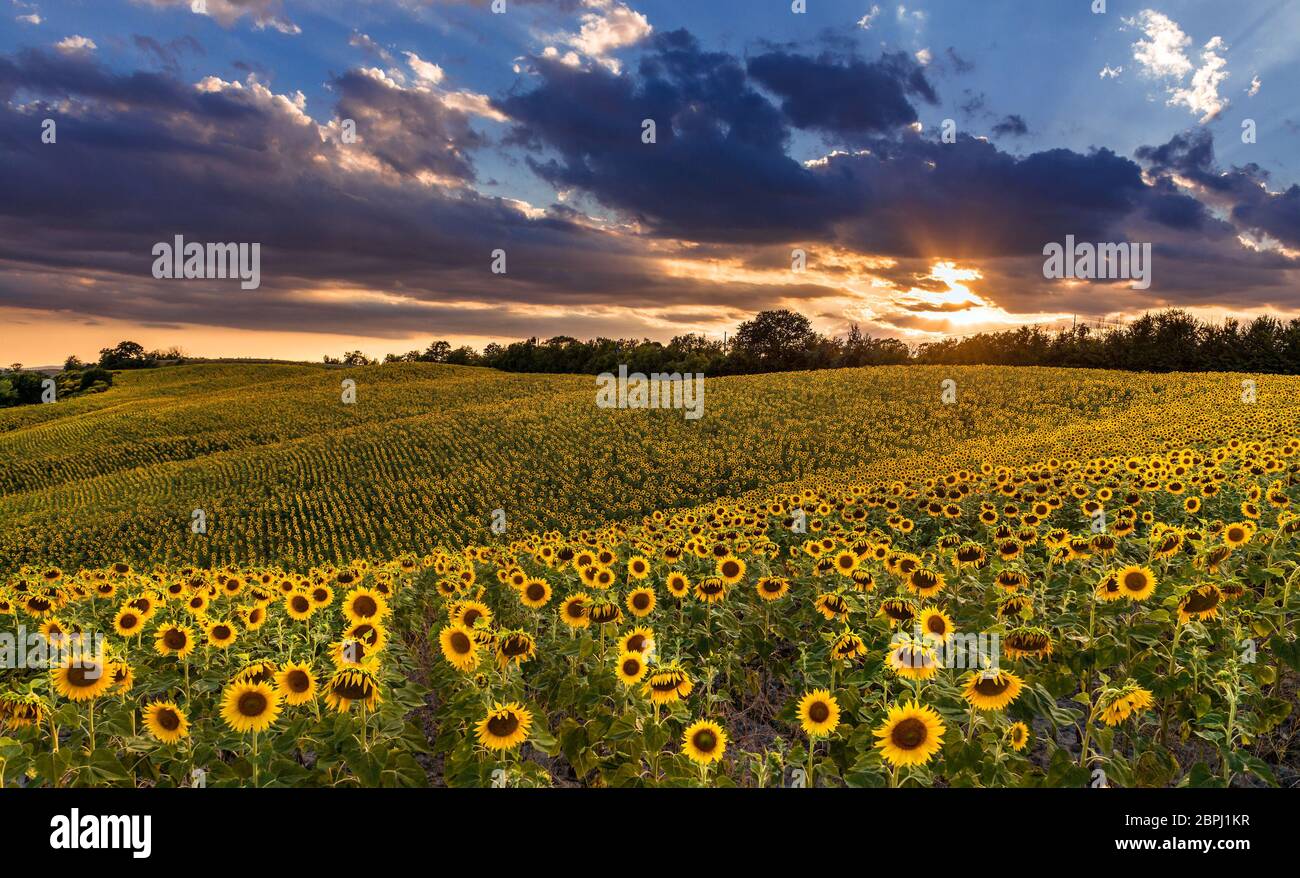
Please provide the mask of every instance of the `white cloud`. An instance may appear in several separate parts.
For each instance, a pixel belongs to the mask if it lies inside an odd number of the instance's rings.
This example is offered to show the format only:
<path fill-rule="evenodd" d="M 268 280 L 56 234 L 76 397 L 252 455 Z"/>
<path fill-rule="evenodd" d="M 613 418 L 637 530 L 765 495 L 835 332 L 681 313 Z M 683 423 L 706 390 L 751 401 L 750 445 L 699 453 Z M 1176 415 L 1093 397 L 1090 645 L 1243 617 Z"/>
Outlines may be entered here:
<path fill-rule="evenodd" d="M 192 13 L 213 18 L 224 27 L 229 27 L 243 15 L 251 15 L 255 29 L 262 30 L 269 28 L 288 35 L 297 35 L 301 33 L 300 27 L 282 15 L 282 0 L 133 0 L 136 2 L 162 9 L 173 8 L 188 8 Z"/>
<path fill-rule="evenodd" d="M 393 62 L 393 57 L 391 53 L 367 34 L 360 32 L 354 32 L 349 39 L 349 45 L 361 49 L 372 54 L 389 63 Z"/>
<path fill-rule="evenodd" d="M 419 80 L 435 85 L 439 84 L 443 79 L 445 74 L 442 68 L 437 64 L 423 60 L 415 52 L 407 51 L 403 53 L 407 59 L 410 67 Z"/>
<path fill-rule="evenodd" d="M 557 41 L 569 46 L 580 54 L 592 58 L 617 74 L 622 67 L 616 58 L 609 57 L 614 51 L 635 44 L 649 35 L 654 30 L 645 15 L 616 0 L 584 0 L 583 4 L 588 11 L 581 15 L 579 32 L 558 37 Z"/>
<path fill-rule="evenodd" d="M 16 16 L 16 20 L 23 23 L 35 25 L 38 25 L 42 23 L 42 17 L 37 13 L 30 13 Z"/>
<path fill-rule="evenodd" d="M 1218 95 L 1218 89 L 1230 75 L 1226 68 L 1226 59 L 1218 52 L 1226 48 L 1221 37 L 1215 36 L 1203 47 L 1201 58 L 1202 64 L 1194 73 L 1189 87 L 1178 87 L 1171 90 L 1170 106 L 1184 105 L 1192 112 L 1201 114 L 1199 122 L 1203 124 L 1217 117 L 1228 104 L 1228 99 Z"/>
<path fill-rule="evenodd" d="M 1174 20 L 1154 10 L 1146 9 L 1133 18 L 1123 20 L 1125 25 L 1142 28 L 1145 38 L 1133 43 L 1134 59 L 1146 75 L 1167 80 L 1168 106 L 1184 106 L 1200 117 L 1199 121 L 1203 124 L 1217 117 L 1230 102 L 1219 94 L 1219 88 L 1230 75 L 1225 57 L 1226 45 L 1220 36 L 1214 36 L 1202 47 L 1199 66 L 1193 63 L 1186 51 L 1193 41 Z M 1190 83 L 1184 84 L 1190 73 Z"/>
<path fill-rule="evenodd" d="M 1113 79 L 1123 72 L 1123 66 L 1119 66 L 1113 68 L 1106 64 L 1099 73 L 1099 78 L 1105 79 L 1109 78 Z"/>
<path fill-rule="evenodd" d="M 901 24 L 909 24 L 913 26 L 918 30 L 924 26 L 928 15 L 922 10 L 910 10 L 904 5 L 899 4 L 897 8 L 896 13 L 897 21 Z"/>
<path fill-rule="evenodd" d="M 923 48 L 915 53 L 915 57 L 919 64 L 923 66 L 929 65 L 932 59 L 932 54 L 929 48 Z"/>
<path fill-rule="evenodd" d="M 1174 21 L 1161 13 L 1148 9 L 1131 19 L 1124 19 L 1124 24 L 1140 27 L 1147 38 L 1133 43 L 1134 58 L 1148 75 L 1160 77 L 1171 77 L 1182 78 L 1192 71 L 1193 65 L 1185 53 L 1185 48 L 1191 44 L 1191 40 Z"/>
<path fill-rule="evenodd" d="M 1253 97 L 1259 93 L 1262 83 L 1260 78 L 1256 73 L 1252 79 L 1249 87 L 1247 90 L 1247 94 L 1249 97 Z"/>
<path fill-rule="evenodd" d="M 79 35 L 73 35 L 67 37 L 55 44 L 56 49 L 66 54 L 75 54 L 88 53 L 97 49 L 97 45 L 92 39 Z"/>
<path fill-rule="evenodd" d="M 857 25 L 864 30 L 870 29 L 876 19 L 879 15 L 881 11 L 879 5 L 873 5 L 868 13 L 858 20 Z"/>

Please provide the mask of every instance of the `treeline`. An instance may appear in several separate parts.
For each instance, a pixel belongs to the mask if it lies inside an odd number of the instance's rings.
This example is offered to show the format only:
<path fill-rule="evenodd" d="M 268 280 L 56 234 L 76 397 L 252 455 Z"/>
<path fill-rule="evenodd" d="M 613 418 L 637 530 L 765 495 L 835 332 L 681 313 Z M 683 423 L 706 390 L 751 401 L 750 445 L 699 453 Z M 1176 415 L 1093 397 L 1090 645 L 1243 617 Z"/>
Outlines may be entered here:
<path fill-rule="evenodd" d="M 113 382 L 112 373 L 95 365 L 88 366 L 77 361 L 77 366 L 51 374 L 41 371 L 25 370 L 19 362 L 7 368 L 0 368 L 0 408 L 54 401 L 85 393 L 100 392 L 107 389 Z M 53 395 L 49 397 L 45 381 L 54 379 Z"/>
<path fill-rule="evenodd" d="M 866 336 L 854 324 L 844 337 L 829 337 L 815 331 L 806 317 L 787 310 L 764 311 L 745 323 L 727 341 L 691 334 L 677 336 L 666 344 L 647 340 L 601 338 L 584 342 L 568 336 L 488 345 L 481 353 L 470 347 L 453 348 L 447 341 L 435 341 L 428 348 L 385 357 L 385 362 L 430 362 L 484 366 L 515 372 L 598 374 L 626 365 L 630 371 L 721 375 L 882 365 L 923 364 L 1037 366 L 1114 369 L 1153 372 L 1225 371 L 1300 374 L 1300 319 L 1256 318 L 1246 322 L 1230 319 L 1220 324 L 1205 323 L 1180 309 L 1147 314 L 1123 326 L 1097 327 L 1081 324 L 1057 332 L 1036 325 L 909 346 L 899 340 Z M 327 364 L 364 365 L 378 362 L 355 350 L 340 358 L 325 357 Z"/>

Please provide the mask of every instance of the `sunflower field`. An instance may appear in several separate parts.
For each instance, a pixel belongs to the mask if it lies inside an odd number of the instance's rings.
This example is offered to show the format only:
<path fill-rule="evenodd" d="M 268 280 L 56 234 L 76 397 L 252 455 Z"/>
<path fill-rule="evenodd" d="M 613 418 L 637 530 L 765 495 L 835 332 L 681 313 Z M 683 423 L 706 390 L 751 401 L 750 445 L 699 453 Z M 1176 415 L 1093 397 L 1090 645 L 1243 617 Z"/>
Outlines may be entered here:
<path fill-rule="evenodd" d="M 130 470 L 109 460 L 79 461 L 52 443 L 22 446 L 41 465 L 7 475 L 4 502 L 23 515 L 8 531 L 9 571 L 0 582 L 0 629 L 34 632 L 58 645 L 101 634 L 106 647 L 91 661 L 56 658 L 5 672 L 0 687 L 0 776 L 5 786 L 920 786 L 1293 786 L 1300 781 L 1294 710 L 1300 673 L 1300 436 L 1291 380 L 1264 376 L 1249 403 L 1238 375 L 1148 376 L 1044 370 L 900 368 L 729 379 L 710 386 L 705 418 L 696 426 L 661 413 L 596 411 L 570 377 L 558 379 L 554 427 L 523 391 L 503 406 L 466 386 L 456 420 L 492 494 L 422 494 L 433 524 L 409 525 L 417 507 L 388 502 L 431 477 L 389 422 L 317 430 L 367 454 L 313 457 L 301 415 L 234 413 L 226 451 L 214 450 L 222 425 L 146 440 L 147 425 L 98 407 L 117 389 L 76 403 L 82 416 L 11 426 L 10 443 L 31 443 L 30 430 L 76 435 L 99 417 L 140 432 L 122 447 L 158 460 Z M 187 557 L 184 539 L 148 540 L 165 519 L 149 506 L 191 479 L 227 499 L 264 492 L 293 533 L 287 552 L 265 551 L 268 517 Z M 89 524 L 41 558 L 34 537 L 59 499 L 87 504 L 111 496 L 121 512 L 106 529 Z M 527 524 L 496 534 L 454 511 L 499 505 Z M 133 403 L 165 420 L 182 418 L 156 389 Z M 489 449 L 490 420 L 507 408 L 524 419 L 502 421 L 500 454 Z M 343 474 L 392 489 L 368 501 Z M 693 459 L 714 460 L 713 475 L 690 488 Z M 960 401 L 942 404 L 937 384 L 954 374 Z M 580 424 L 599 437 L 578 466 Z M 526 475 L 546 488 L 505 496 Z M 287 387 L 286 412 L 307 404 Z"/>

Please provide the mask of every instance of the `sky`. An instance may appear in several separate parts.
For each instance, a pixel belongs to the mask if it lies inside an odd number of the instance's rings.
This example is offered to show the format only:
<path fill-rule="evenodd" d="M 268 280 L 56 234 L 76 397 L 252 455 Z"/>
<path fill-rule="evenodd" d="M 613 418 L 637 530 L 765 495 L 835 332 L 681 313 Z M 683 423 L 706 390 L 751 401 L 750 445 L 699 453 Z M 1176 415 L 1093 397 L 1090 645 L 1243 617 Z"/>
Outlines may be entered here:
<path fill-rule="evenodd" d="M 43 366 L 128 340 L 194 355 L 313 359 L 357 348 L 374 357 L 424 347 L 435 338 L 472 346 L 554 335 L 667 339 L 692 331 L 719 337 L 764 308 L 792 308 L 832 335 L 859 329 L 913 343 L 1032 323 L 1117 320 L 1176 305 L 1207 319 L 1300 316 L 1300 48 L 1300 0 L 921 0 L 909 4 L 822 0 L 0 0 L 0 362 Z M 242 290 L 238 279 L 155 278 L 155 244 L 184 242 L 260 244 L 260 287 Z M 1044 277 L 1044 246 L 1075 242 L 1151 244 L 1150 282 Z"/>

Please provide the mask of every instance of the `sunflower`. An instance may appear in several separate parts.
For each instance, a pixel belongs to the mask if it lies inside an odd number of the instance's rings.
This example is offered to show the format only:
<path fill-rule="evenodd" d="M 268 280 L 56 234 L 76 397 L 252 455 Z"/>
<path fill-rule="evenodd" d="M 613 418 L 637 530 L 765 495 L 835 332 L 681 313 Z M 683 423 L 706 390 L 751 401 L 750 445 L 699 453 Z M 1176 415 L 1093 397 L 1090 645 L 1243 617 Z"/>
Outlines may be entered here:
<path fill-rule="evenodd" d="M 1023 657 L 1034 658 L 1045 658 L 1051 655 L 1054 649 L 1050 634 L 1044 629 L 1038 627 L 1022 626 L 1013 629 L 1007 633 L 1003 639 L 1007 655 L 1014 659 Z"/>
<path fill-rule="evenodd" d="M 834 568 L 838 574 L 849 578 L 856 570 L 860 561 L 859 557 L 851 551 L 846 550 L 838 553 L 833 560 Z"/>
<path fill-rule="evenodd" d="M 946 729 L 941 717 L 930 706 L 920 706 L 915 701 L 902 705 L 891 706 L 884 723 L 873 732 L 878 739 L 876 746 L 885 760 L 895 767 L 926 764 L 940 749 Z"/>
<path fill-rule="evenodd" d="M 1014 701 L 1019 695 L 1023 687 L 1023 681 L 1012 672 L 997 670 L 972 671 L 967 677 L 962 696 L 972 707 L 982 710 L 991 711 L 1002 710 Z"/>
<path fill-rule="evenodd" d="M 273 681 L 277 666 L 274 662 L 263 660 L 253 662 L 245 666 L 232 678 L 232 682 L 239 683 L 269 683 Z"/>
<path fill-rule="evenodd" d="M 916 640 L 907 635 L 898 635 L 899 639 L 892 647 L 885 659 L 885 664 L 899 676 L 907 679 L 920 680 L 929 679 L 937 674 L 940 666 L 939 659 L 934 649 L 922 640 Z"/>
<path fill-rule="evenodd" d="M 634 627 L 619 639 L 619 652 L 625 652 L 632 651 L 645 654 L 654 651 L 655 638 L 653 630 L 648 627 Z"/>
<path fill-rule="evenodd" d="M 133 669 L 127 660 L 113 660 L 108 663 L 108 669 L 112 680 L 111 693 L 118 695 L 126 695 L 134 686 L 135 679 Z"/>
<path fill-rule="evenodd" d="M 275 677 L 276 688 L 287 705 L 294 706 L 310 703 L 315 698 L 317 687 L 317 680 L 309 665 L 302 663 L 287 663 L 280 668 Z"/>
<path fill-rule="evenodd" d="M 493 615 L 490 609 L 484 604 L 478 601 L 466 600 L 457 602 L 449 608 L 449 620 L 454 625 L 461 625 L 469 629 L 473 629 L 476 623 L 481 619 L 485 625 L 490 625 Z"/>
<path fill-rule="evenodd" d="M 946 586 L 946 578 L 942 573 L 923 567 L 918 566 L 909 573 L 905 581 L 906 588 L 911 592 L 923 597 L 930 597 L 941 591 Z"/>
<path fill-rule="evenodd" d="M 476 733 L 479 743 L 490 750 L 503 751 L 514 749 L 527 739 L 533 718 L 531 712 L 516 702 L 504 703 L 496 702 L 485 717 L 477 724 Z"/>
<path fill-rule="evenodd" d="M 797 714 L 804 732 L 810 737 L 828 737 L 834 733 L 839 724 L 840 710 L 837 700 L 829 691 L 824 689 L 810 692 L 802 697 L 797 708 Z"/>
<path fill-rule="evenodd" d="M 326 704 L 341 714 L 347 712 L 353 702 L 361 703 L 364 710 L 373 711 L 382 700 L 379 690 L 379 681 L 374 671 L 368 666 L 352 666 L 337 670 L 326 686 Z"/>
<path fill-rule="evenodd" d="M 196 646 L 196 640 L 193 632 L 189 627 L 176 624 L 172 624 L 160 628 L 157 632 L 155 638 L 155 649 L 160 656 L 174 656 L 179 659 L 185 659 L 193 652 Z"/>
<path fill-rule="evenodd" d="M 1117 572 L 1109 572 L 1099 581 L 1094 590 L 1094 594 L 1097 599 L 1107 603 L 1122 600 L 1124 595 Z"/>
<path fill-rule="evenodd" d="M 189 724 L 185 713 L 172 701 L 155 701 L 145 706 L 142 711 L 143 722 L 146 729 L 155 739 L 165 744 L 174 744 L 189 735 Z"/>
<path fill-rule="evenodd" d="M 727 585 L 721 577 L 713 576 L 702 579 L 695 587 L 695 594 L 698 599 L 706 603 L 720 603 L 725 599 L 727 591 Z"/>
<path fill-rule="evenodd" d="M 53 685 L 58 694 L 72 701 L 92 700 L 102 695 L 113 685 L 113 676 L 104 660 L 82 656 L 76 656 L 65 661 L 53 670 Z"/>
<path fill-rule="evenodd" d="M 1231 524 L 1224 528 L 1222 535 L 1224 543 L 1232 548 L 1237 548 L 1249 542 L 1254 535 L 1254 526 L 1250 521 Z"/>
<path fill-rule="evenodd" d="M 333 590 L 330 586 L 323 584 L 318 584 L 311 587 L 307 592 L 309 598 L 315 608 L 320 609 L 328 606 L 333 602 L 334 596 Z"/>
<path fill-rule="evenodd" d="M 891 628 L 901 625 L 910 625 L 916 617 L 916 612 L 909 602 L 900 598 L 887 598 L 881 602 L 879 613 L 887 618 Z"/>
<path fill-rule="evenodd" d="M 1193 620 L 1204 620 L 1216 618 L 1223 595 L 1217 586 L 1211 583 L 1207 583 L 1190 591 L 1179 601 L 1178 610 L 1180 624 L 1186 624 Z"/>
<path fill-rule="evenodd" d="M 587 614 L 590 621 L 595 624 L 602 625 L 616 624 L 622 620 L 622 612 L 617 604 L 609 600 L 602 600 L 592 603 L 587 609 Z"/>
<path fill-rule="evenodd" d="M 305 621 L 311 618 L 317 608 L 307 593 L 299 590 L 295 590 L 284 597 L 284 606 L 286 614 L 291 618 L 297 621 Z M 373 616 L 361 617 L 354 619 L 349 615 L 350 620 L 354 622 L 362 621 L 362 618 L 373 618 Z"/>
<path fill-rule="evenodd" d="M 683 736 L 683 751 L 691 761 L 702 767 L 707 766 L 722 759 L 726 749 L 727 737 L 724 731 L 717 723 L 707 720 L 698 720 L 686 729 Z"/>
<path fill-rule="evenodd" d="M 641 580 L 646 578 L 650 572 L 650 562 L 644 557 L 639 555 L 631 557 L 627 563 L 627 571 L 629 576 L 635 579 Z"/>
<path fill-rule="evenodd" d="M 621 682 L 626 686 L 630 687 L 641 681 L 648 669 L 646 664 L 644 655 L 638 651 L 624 651 L 619 656 L 616 663 L 616 673 Z"/>
<path fill-rule="evenodd" d="M 1132 601 L 1144 601 L 1154 593 L 1156 585 L 1156 577 L 1149 567 L 1130 565 L 1120 570 L 1116 575 L 1124 595 Z"/>
<path fill-rule="evenodd" d="M 717 560 L 716 567 L 716 574 L 726 585 L 733 585 L 744 577 L 746 570 L 746 565 L 744 561 L 729 554 Z"/>
<path fill-rule="evenodd" d="M 388 605 L 383 595 L 374 589 L 358 587 L 348 592 L 343 602 L 343 612 L 347 619 L 354 624 L 366 621 L 372 621 L 383 618 L 388 610 Z"/>
<path fill-rule="evenodd" d="M 501 632 L 497 639 L 496 652 L 497 663 L 502 670 L 506 669 L 512 664 L 518 666 L 536 656 L 536 647 L 533 637 L 525 631 L 519 630 L 509 630 Z"/>
<path fill-rule="evenodd" d="M 138 611 L 130 607 L 122 607 L 117 613 L 114 619 L 114 629 L 119 636 L 125 637 L 136 636 L 144 625 L 144 620 Z"/>
<path fill-rule="evenodd" d="M 764 577 L 759 579 L 756 585 L 757 594 L 764 601 L 775 601 L 785 596 L 790 591 L 790 583 L 788 579 L 781 577 Z"/>
<path fill-rule="evenodd" d="M 559 611 L 561 621 L 567 626 L 574 629 L 583 629 L 589 627 L 590 621 L 588 610 L 588 605 L 591 600 L 590 596 L 582 591 L 570 596 L 563 601 Z"/>
<path fill-rule="evenodd" d="M 479 655 L 477 645 L 470 630 L 461 625 L 452 625 L 443 628 L 439 635 L 439 645 L 446 660 L 459 670 L 467 672 L 474 669 L 479 663 Z"/>
<path fill-rule="evenodd" d="M 221 716 L 230 728 L 239 733 L 264 731 L 274 723 L 280 711 L 280 695 L 269 683 L 236 682 L 227 686 L 222 695 Z"/>
<path fill-rule="evenodd" d="M 867 648 L 861 637 L 851 631 L 845 631 L 832 642 L 830 649 L 831 657 L 836 660 L 848 660 L 860 657 L 867 653 Z"/>
<path fill-rule="evenodd" d="M 1024 750 L 1028 743 L 1030 735 L 1030 731 L 1027 725 L 1023 722 L 1015 722 L 1008 729 L 1006 735 L 1007 742 L 1012 749 L 1018 752 Z"/>
<path fill-rule="evenodd" d="M 922 609 L 918 623 L 924 638 L 945 641 L 952 634 L 955 629 L 953 621 L 941 609 L 931 607 Z"/>
<path fill-rule="evenodd" d="M 265 623 L 267 619 L 265 608 L 259 605 L 250 608 L 243 612 L 242 617 L 244 621 L 244 627 L 249 631 L 255 631 L 261 628 Z"/>
<path fill-rule="evenodd" d="M 235 641 L 237 634 L 235 627 L 228 621 L 221 620 L 210 623 L 206 628 L 206 634 L 209 644 L 220 649 L 224 649 L 228 647 Z"/>
<path fill-rule="evenodd" d="M 656 704 L 669 704 L 689 696 L 695 686 L 685 671 L 675 664 L 667 664 L 648 674 L 646 681 L 643 685 L 642 692 Z"/>
<path fill-rule="evenodd" d="M 1099 716 L 1102 722 L 1109 726 L 1117 726 L 1132 716 L 1150 707 L 1154 700 L 1150 691 L 1133 684 L 1129 684 L 1118 691 L 1105 693 Z"/>
<path fill-rule="evenodd" d="M 670 595 L 678 599 L 682 598 L 689 592 L 691 585 L 689 578 L 685 574 L 675 571 L 668 574 L 665 580 L 665 585 Z"/>
<path fill-rule="evenodd" d="M 387 630 L 383 624 L 376 622 L 374 623 L 359 623 L 348 628 L 344 633 L 344 638 L 358 641 L 366 647 L 367 652 L 372 654 L 382 651 L 387 642 Z"/>
<path fill-rule="evenodd" d="M 536 609 L 543 607 L 549 602 L 552 596 L 552 590 L 548 582 L 541 578 L 526 578 L 519 590 L 520 601 L 525 607 Z"/>
<path fill-rule="evenodd" d="M 824 618 L 829 621 L 837 619 L 847 619 L 850 609 L 848 602 L 842 595 L 835 593 L 823 593 L 818 596 L 815 602 L 815 607 Z"/>
<path fill-rule="evenodd" d="M 39 727 L 46 720 L 46 705 L 42 698 L 34 693 L 11 692 L 0 693 L 0 727 L 25 728 Z"/>
<path fill-rule="evenodd" d="M 640 587 L 629 593 L 625 601 L 625 605 L 634 617 L 643 618 L 649 615 L 654 609 L 656 602 L 654 590 L 648 587 Z"/>

